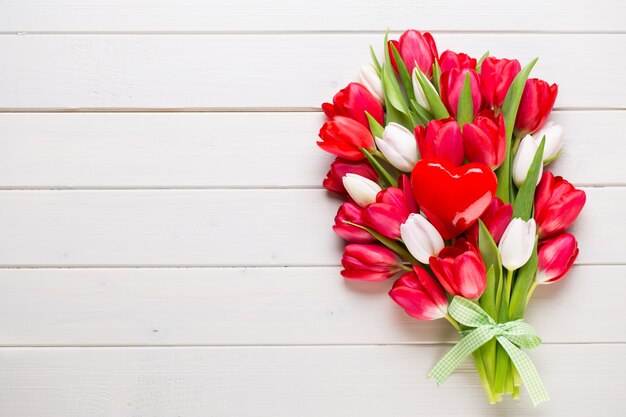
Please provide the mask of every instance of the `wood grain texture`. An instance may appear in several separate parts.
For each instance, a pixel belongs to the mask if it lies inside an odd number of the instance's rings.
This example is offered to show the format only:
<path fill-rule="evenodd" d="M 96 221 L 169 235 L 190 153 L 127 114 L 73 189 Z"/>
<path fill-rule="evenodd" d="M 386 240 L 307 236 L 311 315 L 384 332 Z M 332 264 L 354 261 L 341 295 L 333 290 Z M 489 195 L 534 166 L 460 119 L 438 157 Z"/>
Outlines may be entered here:
<path fill-rule="evenodd" d="M 7 113 L 0 116 L 0 188 L 156 188 L 160 187 L 251 188 L 318 188 L 333 158 L 315 146 L 318 130 L 326 118 L 320 113 L 25 113 Z M 555 111 L 551 119 L 564 126 L 566 141 L 562 158 L 549 168 L 578 185 L 624 185 L 626 181 L 626 164 L 621 163 L 626 145 L 620 133 L 626 122 L 626 111 Z"/>
<path fill-rule="evenodd" d="M 428 1 L 421 2 L 385 0 L 365 5 L 357 0 L 340 1 L 324 0 L 313 2 L 296 2 L 285 0 L 258 2 L 250 0 L 232 0 L 227 3 L 197 0 L 107 0 L 57 0 L 53 2 L 44 0 L 3 0 L 0 4 L 3 12 L 0 16 L 0 31 L 39 31 L 126 32 L 149 31 L 337 31 L 404 29 L 414 27 L 424 30 L 538 31 L 624 31 L 623 22 L 626 16 L 618 1 L 602 0 L 593 2 L 558 0 L 554 1 L 529 0 L 525 2 L 486 0 L 470 3 L 462 0 Z"/>
<path fill-rule="evenodd" d="M 438 389 L 434 381 L 424 378 L 428 371 L 450 347 L 443 345 L 425 346 L 390 346 L 203 348 L 66 348 L 0 349 L 0 414 L 15 417 L 95 417 L 116 416 L 203 417 L 208 416 L 231 417 L 307 417 L 384 416 L 413 417 L 417 415 L 474 416 L 617 416 L 623 405 L 621 396 L 626 387 L 624 362 L 614 360 L 626 355 L 626 345 L 544 345 L 529 353 L 541 373 L 552 400 L 534 409 L 524 391 L 520 400 L 489 406 L 472 365 L 468 361 Z"/>
<path fill-rule="evenodd" d="M 421 321 L 410 318 L 386 295 L 392 282 L 372 283 L 343 280 L 337 267 L 291 268 L 41 269 L 12 269 L 0 271 L 0 346 L 52 346 L 96 345 L 119 346 L 210 345 L 270 345 L 415 344 L 457 341 L 458 337 L 446 320 Z M 622 289 L 626 266 L 578 266 L 559 284 L 538 287 L 525 319 L 533 324 L 546 343 L 626 343 L 626 328 L 620 324 L 626 313 L 626 305 L 621 302 L 622 291 L 605 291 L 601 303 L 590 300 L 589 295 L 601 288 Z"/>
<path fill-rule="evenodd" d="M 359 67 L 370 62 L 368 45 L 381 46 L 383 34 L 323 34 L 261 35 L 230 34 L 226 35 L 54 35 L 7 35 L 0 37 L 0 52 L 5 58 L 0 65 L 0 109 L 153 108 L 187 109 L 268 108 L 317 108 L 340 88 L 357 78 Z M 626 56 L 622 53 L 626 35 L 536 34 L 473 34 L 439 34 L 436 39 L 439 49 L 461 50 L 478 57 L 488 50 L 493 56 L 517 57 L 523 64 L 538 56 L 542 57 L 532 75 L 561 85 L 556 107 L 597 107 L 626 108 L 626 84 L 618 82 L 626 65 Z M 598 62 L 602 62 L 602 76 L 597 76 L 591 68 L 597 68 Z"/>
<path fill-rule="evenodd" d="M 162 266 L 175 265 L 198 266 L 230 266 L 337 265 L 340 260 L 340 240 L 334 236 L 330 226 L 339 202 L 324 190 L 124 190 L 116 191 L 0 191 L 0 266 Z M 626 188 L 587 188 L 588 203 L 573 230 L 580 243 L 581 251 L 578 261 L 583 264 L 624 264 L 623 249 L 606 237 L 626 235 L 626 223 L 611 221 L 619 218 L 626 209 Z"/>

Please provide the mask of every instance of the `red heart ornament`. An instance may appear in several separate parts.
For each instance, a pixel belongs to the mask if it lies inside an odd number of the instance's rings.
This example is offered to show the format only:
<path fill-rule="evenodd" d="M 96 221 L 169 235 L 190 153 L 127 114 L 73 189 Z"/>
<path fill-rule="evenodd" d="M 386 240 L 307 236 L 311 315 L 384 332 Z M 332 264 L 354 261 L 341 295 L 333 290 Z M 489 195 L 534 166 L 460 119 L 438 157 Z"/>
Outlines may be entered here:
<path fill-rule="evenodd" d="M 495 194 L 497 186 L 497 180 L 495 174 L 488 166 L 477 163 L 472 163 L 457 167 L 443 160 L 426 159 L 418 161 L 413 170 L 411 176 L 412 189 L 417 203 L 425 215 L 440 233 L 444 239 L 450 239 L 457 236 L 474 224 L 487 208 L 491 202 Z"/>

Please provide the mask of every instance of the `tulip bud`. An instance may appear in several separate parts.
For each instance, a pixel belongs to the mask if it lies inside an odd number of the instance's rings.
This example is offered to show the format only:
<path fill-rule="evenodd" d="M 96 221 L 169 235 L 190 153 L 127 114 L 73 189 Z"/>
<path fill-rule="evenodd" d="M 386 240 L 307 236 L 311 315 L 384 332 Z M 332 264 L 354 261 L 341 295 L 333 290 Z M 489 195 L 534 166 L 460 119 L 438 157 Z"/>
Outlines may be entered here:
<path fill-rule="evenodd" d="M 478 114 L 473 123 L 465 124 L 463 128 L 463 139 L 465 156 L 469 162 L 476 162 L 484 164 L 488 166 L 494 170 L 502 164 L 506 156 L 506 131 L 505 122 L 502 114 L 495 116 L 493 110 L 485 110 Z"/>
<path fill-rule="evenodd" d="M 374 139 L 369 129 L 365 127 L 360 123 L 347 117 L 341 116 L 336 116 L 331 120 L 326 121 L 319 132 L 319 136 L 322 140 L 317 142 L 318 146 L 325 151 L 340 157 L 351 160 L 362 160 L 366 158 L 360 149 L 375 150 Z"/>
<path fill-rule="evenodd" d="M 414 136 L 408 129 L 396 123 L 390 123 L 384 128 L 383 135 L 383 139 L 375 138 L 375 142 L 380 150 L 392 166 L 404 172 L 410 172 L 415 165 L 418 159 L 417 147 Z"/>
<path fill-rule="evenodd" d="M 486 268 L 479 252 L 473 245 L 463 239 L 459 239 L 453 247 L 446 247 L 440 251 L 438 257 L 431 257 L 429 263 L 433 272 L 446 291 L 452 295 L 457 295 L 469 299 L 475 299 L 481 296 L 486 287 Z"/>
<path fill-rule="evenodd" d="M 538 284 L 547 284 L 555 282 L 561 279 L 570 269 L 578 255 L 579 251 L 577 242 L 573 235 L 565 233 L 553 238 L 540 242 L 538 250 L 538 269 L 535 278 Z"/>
<path fill-rule="evenodd" d="M 408 315 L 415 318 L 423 320 L 432 320 L 444 317 L 447 313 L 448 301 L 445 292 L 439 283 L 424 269 L 418 266 L 413 266 L 413 271 L 405 273 L 394 283 L 393 287 L 389 292 L 390 297 L 399 305 L 403 308 Z"/>
<path fill-rule="evenodd" d="M 322 104 L 322 108 L 326 115 L 331 119 L 337 116 L 343 116 L 348 117 L 359 122 L 369 130 L 369 122 L 366 115 L 367 111 L 378 123 L 382 124 L 384 120 L 384 111 L 381 104 L 369 91 L 366 87 L 358 83 L 353 82 L 337 93 L 333 98 L 333 104 L 327 103 Z"/>
<path fill-rule="evenodd" d="M 470 74 L 470 87 L 473 105 L 473 117 L 481 110 L 482 102 L 482 96 L 480 90 L 480 78 L 476 71 L 472 69 L 458 69 L 454 68 L 446 72 L 442 72 L 440 85 L 441 91 L 441 98 L 443 103 L 451 115 L 456 117 L 461 93 L 466 79 L 466 74 Z"/>
<path fill-rule="evenodd" d="M 357 174 L 376 182 L 378 179 L 378 175 L 372 166 L 367 161 L 352 161 L 337 157 L 331 166 L 326 178 L 323 181 L 323 187 L 330 191 L 336 192 L 344 195 L 348 193 L 343 185 L 343 177 L 348 173 L 352 173 Z"/>
<path fill-rule="evenodd" d="M 435 42 L 432 36 L 427 32 L 421 33 L 415 30 L 407 30 L 400 37 L 398 45 L 398 50 L 403 61 L 404 62 L 409 74 L 412 74 L 416 64 L 425 75 L 429 78 L 431 77 L 433 64 L 438 54 Z"/>
<path fill-rule="evenodd" d="M 457 53 L 449 50 L 445 50 L 441 55 L 439 59 L 439 64 L 441 73 L 448 71 L 452 69 L 470 69 L 475 70 L 477 62 L 475 58 L 473 58 L 468 55 L 464 53 Z"/>
<path fill-rule="evenodd" d="M 371 65 L 363 65 L 360 70 L 360 78 L 361 82 L 367 89 L 380 103 L 384 103 L 384 94 L 381 80 L 378 75 L 374 69 Z"/>
<path fill-rule="evenodd" d="M 494 57 L 486 57 L 481 65 L 481 90 L 487 107 L 502 107 L 505 98 L 510 86 L 517 75 L 521 70 L 521 66 L 518 60 L 498 59 Z"/>
<path fill-rule="evenodd" d="M 364 209 L 351 202 L 345 202 L 340 207 L 335 218 L 335 224 L 333 227 L 334 232 L 343 239 L 353 243 L 369 243 L 377 241 L 369 232 L 358 227 L 345 223 L 348 222 L 363 226 L 366 225 Z"/>
<path fill-rule="evenodd" d="M 370 204 L 375 202 L 376 196 L 382 189 L 378 184 L 368 179 L 357 174 L 348 173 L 343 178 L 343 184 L 349 195 L 356 203 L 362 207 L 365 207 Z"/>
<path fill-rule="evenodd" d="M 553 122 L 547 122 L 542 129 L 535 134 L 533 136 L 538 143 L 538 145 L 545 135 L 545 141 L 543 157 L 544 162 L 557 156 L 563 145 L 563 139 L 562 134 L 563 130 L 561 126 L 556 124 Z"/>
<path fill-rule="evenodd" d="M 558 92 L 558 86 L 555 84 L 550 85 L 545 81 L 537 79 L 528 79 L 524 89 L 516 116 L 515 127 L 515 132 L 518 137 L 538 131 L 545 123 L 555 103 Z"/>
<path fill-rule="evenodd" d="M 369 226 L 384 236 L 394 240 L 400 238 L 400 228 L 401 224 L 405 223 L 410 214 L 418 210 L 410 189 L 407 191 L 411 194 L 406 196 L 406 190 L 395 187 L 389 187 L 378 193 L 375 203 L 368 205 L 365 209 L 365 218 Z"/>
<path fill-rule="evenodd" d="M 435 227 L 423 216 L 417 213 L 413 213 L 408 218 L 406 222 L 400 226 L 401 237 L 410 253 L 421 263 L 428 264 L 430 257 L 435 256 L 445 247 L 443 239 Z"/>
<path fill-rule="evenodd" d="M 430 159 L 434 158 L 446 160 L 456 167 L 462 165 L 464 157 L 463 142 L 460 128 L 458 122 L 452 118 L 440 120 L 433 120 L 428 123 L 426 127 L 420 126 L 416 126 L 414 132 L 420 154 L 422 159 Z"/>
<path fill-rule="evenodd" d="M 526 135 L 521 141 L 513 162 L 512 171 L 513 180 L 517 187 L 520 187 L 525 181 L 540 143 L 539 143 L 530 135 Z M 539 170 L 538 181 L 540 180 L 543 169 L 543 164 L 540 164 Z"/>
<path fill-rule="evenodd" d="M 348 244 L 345 248 L 342 263 L 344 270 L 341 271 L 341 275 L 345 278 L 369 281 L 382 281 L 392 277 L 401 270 L 401 261 L 393 251 L 381 245 L 365 244 Z"/>
<path fill-rule="evenodd" d="M 534 219 L 525 221 L 520 218 L 513 218 L 503 233 L 498 248 L 500 253 L 503 266 L 510 271 L 516 270 L 525 264 L 530 258 L 534 248 L 536 233 L 536 224 Z"/>
<path fill-rule="evenodd" d="M 540 238 L 550 237 L 558 234 L 564 231 L 573 223 L 580 213 L 586 201 L 586 196 L 584 191 L 577 189 L 570 183 L 559 176 L 555 177 L 549 171 L 544 173 L 538 186 L 535 194 L 534 207 L 534 216 L 537 221 Z"/>
<path fill-rule="evenodd" d="M 417 73 L 417 69 L 414 69 L 412 76 L 412 83 L 416 102 L 430 112 L 431 108 L 423 89 L 419 81 Z M 428 79 L 425 81 L 432 86 L 432 85 Z M 432 88 L 434 91 L 434 86 Z"/>

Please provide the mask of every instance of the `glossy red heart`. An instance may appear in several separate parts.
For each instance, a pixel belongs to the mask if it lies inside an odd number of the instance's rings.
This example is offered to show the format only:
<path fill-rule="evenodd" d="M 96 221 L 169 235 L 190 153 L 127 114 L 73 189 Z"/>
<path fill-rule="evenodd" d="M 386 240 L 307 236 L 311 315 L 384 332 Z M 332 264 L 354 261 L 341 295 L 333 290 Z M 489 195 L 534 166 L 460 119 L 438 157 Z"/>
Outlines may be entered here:
<path fill-rule="evenodd" d="M 495 195 L 497 184 L 497 180 L 494 173 L 487 165 L 472 163 L 456 167 L 443 160 L 426 159 L 418 161 L 413 170 L 411 176 L 411 182 L 414 195 L 419 206 L 425 215 L 445 239 L 450 239 L 457 236 L 474 224 L 487 208 Z"/>

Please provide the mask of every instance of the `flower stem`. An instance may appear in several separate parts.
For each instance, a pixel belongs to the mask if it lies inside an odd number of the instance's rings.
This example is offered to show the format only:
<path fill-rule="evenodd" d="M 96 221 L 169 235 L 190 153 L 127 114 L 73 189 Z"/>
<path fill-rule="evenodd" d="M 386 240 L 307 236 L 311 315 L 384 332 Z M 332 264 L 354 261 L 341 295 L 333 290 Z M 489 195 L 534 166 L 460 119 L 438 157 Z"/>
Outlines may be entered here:
<path fill-rule="evenodd" d="M 462 330 L 459 323 L 453 318 L 448 314 L 444 314 L 446 315 L 444 316 L 452 325 L 456 330 L 460 332 Z"/>
<path fill-rule="evenodd" d="M 507 270 L 506 287 L 506 294 L 507 306 L 510 302 L 512 285 L 513 279 L 513 275 L 514 271 L 512 270 Z"/>
<path fill-rule="evenodd" d="M 535 290 L 538 285 L 538 281 L 534 280 L 528 292 L 526 299 L 526 306 L 527 306 Z"/>

